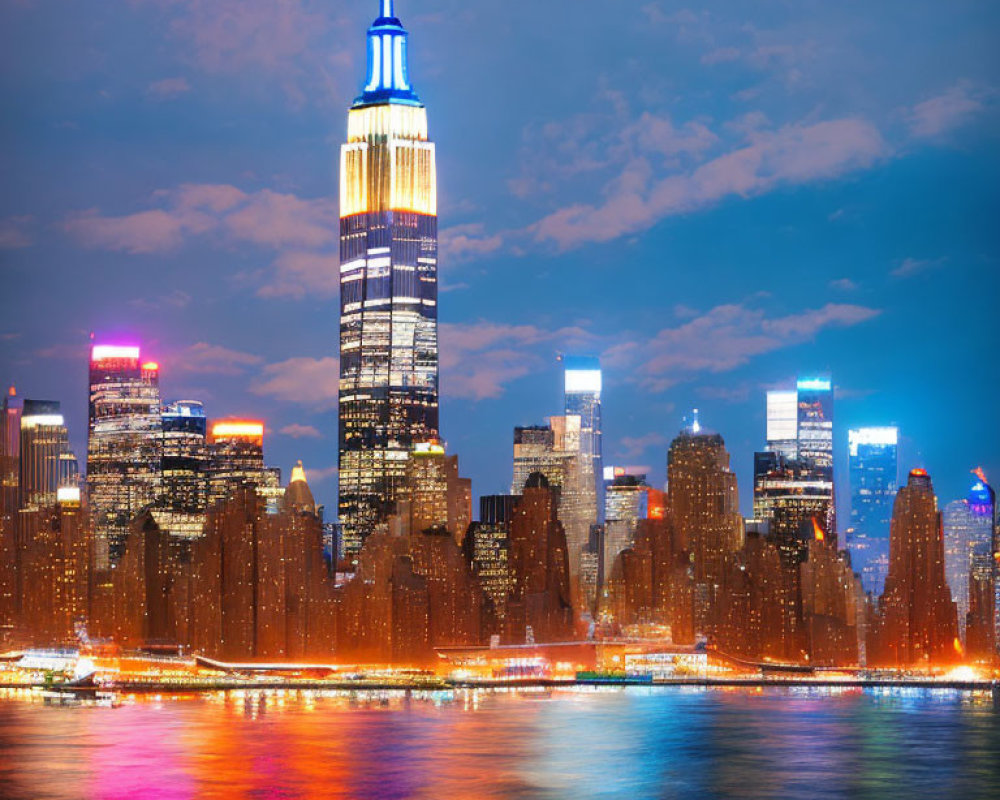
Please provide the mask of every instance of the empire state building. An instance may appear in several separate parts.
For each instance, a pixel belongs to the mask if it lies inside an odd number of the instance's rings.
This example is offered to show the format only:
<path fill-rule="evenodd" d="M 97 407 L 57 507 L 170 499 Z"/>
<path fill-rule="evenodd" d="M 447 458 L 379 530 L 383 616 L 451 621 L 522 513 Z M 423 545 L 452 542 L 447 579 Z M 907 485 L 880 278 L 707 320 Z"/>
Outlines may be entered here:
<path fill-rule="evenodd" d="M 411 86 L 408 69 L 407 32 L 394 12 L 394 0 L 381 0 L 381 13 L 368 31 L 368 67 L 365 88 L 349 110 L 347 143 L 342 146 L 340 184 L 340 244 L 341 282 L 339 420 L 339 513 L 345 552 L 354 557 L 376 524 L 392 512 L 405 473 L 407 460 L 415 444 L 438 438 L 437 221 L 435 146 L 429 140 L 426 110 Z"/>

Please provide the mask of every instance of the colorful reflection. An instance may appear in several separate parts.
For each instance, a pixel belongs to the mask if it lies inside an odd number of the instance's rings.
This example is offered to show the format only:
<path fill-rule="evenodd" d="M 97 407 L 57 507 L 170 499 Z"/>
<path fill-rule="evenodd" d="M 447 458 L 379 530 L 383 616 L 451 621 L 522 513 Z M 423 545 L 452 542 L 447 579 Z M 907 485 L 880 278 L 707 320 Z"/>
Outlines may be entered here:
<path fill-rule="evenodd" d="M 52 706 L 25 692 L 0 697 L 0 796 L 7 798 L 347 798 L 352 797 L 417 798 L 765 797 L 1000 796 L 1000 715 L 991 694 L 911 690 L 735 689 L 655 688 L 581 689 L 551 691 L 337 692 L 250 691 L 199 695 L 126 698 L 115 708 Z"/>

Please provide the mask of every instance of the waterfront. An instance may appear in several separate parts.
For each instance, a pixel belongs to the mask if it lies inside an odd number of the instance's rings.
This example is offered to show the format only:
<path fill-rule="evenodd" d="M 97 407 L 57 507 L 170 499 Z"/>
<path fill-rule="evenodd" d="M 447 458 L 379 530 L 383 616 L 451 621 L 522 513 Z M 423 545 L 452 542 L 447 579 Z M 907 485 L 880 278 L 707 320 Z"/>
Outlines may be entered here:
<path fill-rule="evenodd" d="M 425 797 L 601 798 L 706 797 L 996 797 L 1000 792 L 1000 714 L 990 693 L 908 689 L 846 690 L 808 688 L 712 689 L 654 687 L 650 688 L 415 692 L 253 692 L 127 697 L 119 708 L 48 706 L 21 693 L 0 702 L 0 797 L 22 798 Z"/>

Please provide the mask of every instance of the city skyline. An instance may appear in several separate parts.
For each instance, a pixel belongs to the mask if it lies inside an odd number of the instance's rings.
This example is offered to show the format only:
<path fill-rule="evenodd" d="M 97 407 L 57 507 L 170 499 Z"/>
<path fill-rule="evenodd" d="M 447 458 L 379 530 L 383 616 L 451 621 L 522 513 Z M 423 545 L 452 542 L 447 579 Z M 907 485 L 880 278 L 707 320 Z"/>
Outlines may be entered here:
<path fill-rule="evenodd" d="M 626 68 L 609 58 L 604 82 L 588 67 L 568 81 L 569 107 L 547 108 L 526 97 L 523 144 L 507 150 L 490 111 L 485 67 L 454 34 L 479 29 L 461 14 L 436 14 L 399 8 L 415 38 L 412 53 L 422 98 L 434 104 L 434 137 L 450 154 L 443 168 L 442 434 L 480 496 L 506 491 L 512 427 L 539 424 L 562 408 L 559 351 L 602 355 L 604 462 L 649 465 L 651 485 L 662 486 L 664 453 L 691 406 L 726 439 L 746 515 L 752 490 L 752 454 L 764 444 L 764 392 L 804 374 L 832 374 L 837 384 L 838 484 L 846 481 L 846 431 L 852 427 L 898 424 L 902 432 L 900 468 L 927 467 L 943 504 L 964 496 L 970 468 L 999 472 L 996 426 L 955 425 L 942 437 L 940 425 L 993 394 L 997 379 L 984 369 L 998 323 L 986 314 L 996 290 L 995 247 L 977 221 L 995 202 L 990 124 L 995 118 L 984 60 L 952 58 L 954 74 L 929 76 L 922 56 L 900 51 L 922 69 L 889 100 L 899 119 L 869 119 L 872 99 L 834 98 L 828 110 L 804 111 L 822 87 L 781 88 L 777 64 L 750 64 L 752 45 L 819 81 L 818 64 L 844 48 L 840 34 L 813 29 L 815 54 L 780 54 L 781 26 L 769 18 L 771 40 L 739 41 L 726 8 L 707 17 L 655 5 L 605 32 L 609 56 L 627 33 L 669 35 L 677 44 L 667 82 L 673 101 L 640 96 Z M 105 98 L 108 68 L 90 64 L 82 79 L 91 93 L 61 107 L 69 79 L 58 71 L 33 73 L 53 103 L 8 133 L 18 141 L 35 128 L 48 132 L 32 146 L 0 208 L 6 268 L 26 293 L 25 307 L 48 301 L 53 315 L 42 321 L 11 313 L 0 351 L 0 372 L 24 397 L 60 400 L 76 455 L 85 454 L 87 332 L 124 333 L 163 365 L 163 400 L 203 399 L 212 417 L 259 417 L 268 423 L 268 461 L 289 470 L 301 457 L 319 502 L 334 508 L 331 418 L 336 370 L 324 346 L 335 339 L 335 290 L 314 281 L 336 267 L 335 149 L 343 134 L 342 108 L 358 93 L 361 35 L 373 15 L 367 4 L 322 23 L 328 38 L 318 43 L 298 25 L 319 7 L 303 2 L 287 12 L 289 49 L 268 56 L 250 47 L 244 56 L 259 84 L 196 124 L 190 116 L 214 93 L 241 82 L 221 61 L 238 59 L 240 41 L 218 41 L 226 5 L 194 11 L 132 9 L 126 23 L 151 41 L 153 20 L 203 26 L 202 49 L 191 53 L 174 37 L 141 86 L 120 78 Z M 734 177 L 724 158 L 761 147 L 780 177 L 753 176 L 739 198 L 724 190 L 679 209 L 644 204 L 587 236 L 569 219 L 537 208 L 564 197 L 572 177 L 559 157 L 571 146 L 574 158 L 594 155 L 584 178 L 646 164 L 658 180 L 712 167 Z M 149 132 L 152 122 L 186 126 L 202 152 L 237 118 L 275 125 L 300 148 L 275 148 L 262 174 L 248 174 L 261 145 L 235 134 L 232 151 L 211 165 Z M 49 197 L 23 182 L 44 154 L 80 163 L 78 179 Z M 99 152 L 119 136 L 124 159 L 147 158 L 143 174 L 98 186 Z M 321 91 L 300 74 L 279 81 L 277 66 L 314 56 L 319 49 L 332 60 L 333 86 Z M 584 84 L 627 115 L 613 123 L 638 141 L 608 142 Z M 759 100 L 725 101 L 735 64 L 759 82 Z M 36 19 L 27 7 L 2 12 L 29 42 Z M 249 4 L 244 40 L 268 20 L 264 5 Z M 949 174 L 963 191 L 929 197 L 941 174 Z M 573 193 L 584 207 L 602 203 L 600 184 Z M 620 259 L 633 263 L 635 283 L 611 280 Z M 488 144 L 507 156 L 487 169 L 476 155 Z M 969 235 L 946 244 L 944 230 L 960 217 Z M 57 270 L 55 284 L 40 266 L 66 262 L 89 267 Z M 912 314 L 934 299 L 938 307 L 914 328 Z M 135 121 L 113 134 L 105 125 L 127 112 Z M 166 174 L 147 160 L 160 150 L 173 166 Z M 920 209 L 902 202 L 916 187 L 927 194 Z M 540 170 L 556 189 L 522 184 Z M 921 233 L 903 225 L 904 211 L 919 213 Z M 775 258 L 750 242 L 762 229 Z M 519 226 L 508 206 L 537 217 Z M 469 72 L 458 79 L 448 59 L 460 60 Z M 730 233 L 731 244 L 711 240 L 720 228 Z M 69 26 L 74 11 L 44 25 Z M 266 325 L 247 325 L 243 305 Z M 831 153 L 825 135 L 843 144 L 844 152 Z M 802 173 L 780 172 L 798 156 Z M 101 292 L 77 282 L 88 273 Z M 459 118 L 459 102 L 479 113 Z M 10 102 L 26 101 L 4 83 Z M 936 48 L 958 48 L 947 36 Z M 664 76 L 650 75 L 650 91 Z"/>

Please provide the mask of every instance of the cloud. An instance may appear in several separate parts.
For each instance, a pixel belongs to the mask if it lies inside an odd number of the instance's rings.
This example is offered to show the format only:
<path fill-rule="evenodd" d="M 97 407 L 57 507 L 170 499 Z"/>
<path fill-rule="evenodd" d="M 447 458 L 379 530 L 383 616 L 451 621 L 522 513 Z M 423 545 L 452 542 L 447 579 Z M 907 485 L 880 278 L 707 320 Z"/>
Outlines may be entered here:
<path fill-rule="evenodd" d="M 183 291 L 178 289 L 161 296 L 157 296 L 152 298 L 138 298 L 129 302 L 130 306 L 144 310 L 153 311 L 158 311 L 164 309 L 181 309 L 187 307 L 191 303 L 193 299 L 191 295 Z"/>
<path fill-rule="evenodd" d="M 339 255 L 304 252 L 289 252 L 281 255 L 274 263 L 274 274 L 269 283 L 261 287 L 257 293 L 259 297 L 301 299 L 307 296 L 322 298 L 338 296 L 340 285 Z"/>
<path fill-rule="evenodd" d="M 20 249 L 30 247 L 33 243 L 33 239 L 29 232 L 29 228 L 33 225 L 35 219 L 31 216 L 13 216 L 0 220 L 0 250 Z"/>
<path fill-rule="evenodd" d="M 547 216 L 530 228 L 536 241 L 552 241 L 563 251 L 592 242 L 604 242 L 645 230 L 667 217 L 704 208 L 731 196 L 752 197 L 783 186 L 792 186 L 815 180 L 831 179 L 855 170 L 870 166 L 887 153 L 887 146 L 874 126 L 862 119 L 846 118 L 816 123 L 789 125 L 774 131 L 758 131 L 750 134 L 749 145 L 718 156 L 690 170 L 659 176 L 646 155 L 637 155 L 625 164 L 619 174 L 604 187 L 605 201 L 599 205 L 580 203 L 565 207 Z"/>
<path fill-rule="evenodd" d="M 566 327 L 555 330 L 547 330 L 534 325 L 515 325 L 485 321 L 464 324 L 445 323 L 440 326 L 441 341 L 440 364 L 442 376 L 441 383 L 442 392 L 448 396 L 478 400 L 501 397 L 509 383 L 549 367 L 560 350 L 578 349 L 593 345 L 595 337 L 578 327 Z"/>
<path fill-rule="evenodd" d="M 704 54 L 700 59 L 702 64 L 711 65 L 730 62 L 738 60 L 741 56 L 741 51 L 734 47 L 717 48 Z"/>
<path fill-rule="evenodd" d="M 174 99 L 180 95 L 190 91 L 191 87 L 186 78 L 180 77 L 173 77 L 160 80 L 152 83 L 148 86 L 146 91 L 147 95 L 159 99 L 165 100 Z"/>
<path fill-rule="evenodd" d="M 504 238 L 499 234 L 486 234 L 484 225 L 480 223 L 455 226 L 444 229 L 440 235 L 440 243 L 441 259 L 444 264 L 452 264 L 459 263 L 478 257 L 494 253 L 502 247 Z"/>
<path fill-rule="evenodd" d="M 615 451 L 618 458 L 622 460 L 631 461 L 641 458 L 648 450 L 655 448 L 664 449 L 670 442 L 669 436 L 659 433 L 649 433 L 642 436 L 634 437 L 625 436 L 620 439 Z"/>
<path fill-rule="evenodd" d="M 245 373 L 247 369 L 262 363 L 263 359 L 255 355 L 204 342 L 199 342 L 183 351 L 175 358 L 171 360 L 171 369 L 180 372 L 234 376 Z"/>
<path fill-rule="evenodd" d="M 829 283 L 829 287 L 835 290 L 849 292 L 857 290 L 859 288 L 856 282 L 848 278 L 835 279 Z"/>
<path fill-rule="evenodd" d="M 97 208 L 76 213 L 63 223 L 63 229 L 84 247 L 136 254 L 157 254 L 176 249 L 193 237 L 215 232 L 232 242 L 249 243 L 277 250 L 285 247 L 314 248 L 329 246 L 336 241 L 338 228 L 336 203 L 329 198 L 306 199 L 265 189 L 250 194 L 230 185 L 187 184 L 173 189 L 156 191 L 152 196 L 162 207 L 117 217 L 103 216 Z"/>
<path fill-rule="evenodd" d="M 311 425 L 293 424 L 289 424 L 279 430 L 279 434 L 296 439 L 304 439 L 308 438 L 315 439 L 322 439 L 323 435 L 318 429 Z"/>
<path fill-rule="evenodd" d="M 966 82 L 960 82 L 942 94 L 917 104 L 907 112 L 906 117 L 910 131 L 914 136 L 923 138 L 939 136 L 965 123 L 970 117 L 983 108 L 983 104 L 979 98 L 975 96 L 971 85 Z"/>
<path fill-rule="evenodd" d="M 337 358 L 329 357 L 320 359 L 305 357 L 295 357 L 279 363 L 267 365 L 259 377 L 252 382 L 250 389 L 255 395 L 271 397 L 283 403 L 305 406 L 319 410 L 327 410 L 337 406 L 339 385 L 339 363 Z"/>
<path fill-rule="evenodd" d="M 930 259 L 919 259 L 908 257 L 901 262 L 898 266 L 891 271 L 891 276 L 897 278 L 907 278 L 915 275 L 935 268 L 944 264 L 947 260 L 946 258 Z"/>
<path fill-rule="evenodd" d="M 762 310 L 736 304 L 718 306 L 695 319 L 673 328 L 665 328 L 650 339 L 644 341 L 634 338 L 612 348 L 604 355 L 609 364 L 633 371 L 639 384 L 652 391 L 662 391 L 696 373 L 722 373 L 746 364 L 753 358 L 776 350 L 809 342 L 825 329 L 833 327 L 849 327 L 872 319 L 879 314 L 878 310 L 857 305 L 833 304 L 782 317 L 768 318 Z"/>

